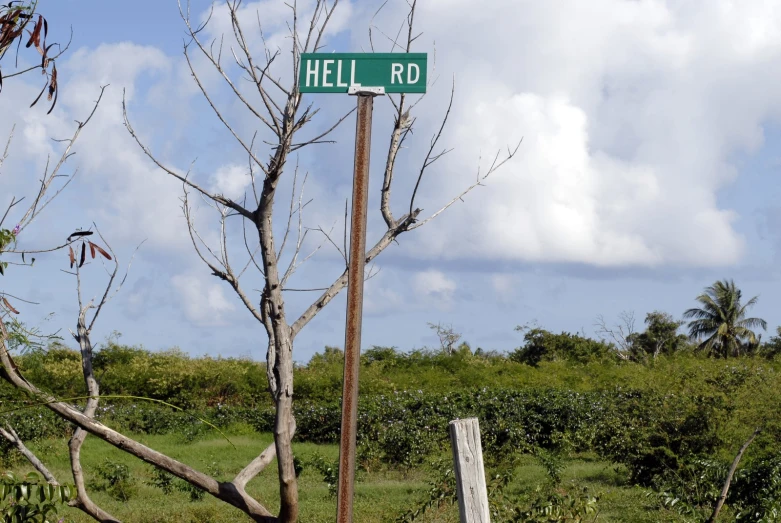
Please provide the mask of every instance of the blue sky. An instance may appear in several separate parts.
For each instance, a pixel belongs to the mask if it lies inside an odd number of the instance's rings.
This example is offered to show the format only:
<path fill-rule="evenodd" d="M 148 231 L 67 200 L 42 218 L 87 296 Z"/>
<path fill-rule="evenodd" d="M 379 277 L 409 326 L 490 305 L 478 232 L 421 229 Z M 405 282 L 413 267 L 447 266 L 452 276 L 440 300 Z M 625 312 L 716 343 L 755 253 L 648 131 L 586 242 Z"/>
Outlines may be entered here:
<path fill-rule="evenodd" d="M 781 129 L 781 8 L 760 1 L 632 2 L 621 0 L 535 2 L 516 0 L 490 0 L 477 12 L 467 0 L 421 2 L 416 24 L 423 34 L 413 51 L 436 53 L 436 82 L 417 108 L 416 139 L 399 159 L 396 213 L 400 215 L 429 140 L 446 106 L 451 77 L 457 82 L 454 110 L 442 143 L 455 149 L 431 170 L 422 187 L 419 206 L 432 213 L 473 180 L 481 153 L 483 169 L 493 152 L 524 138 L 517 156 L 479 188 L 428 225 L 403 236 L 377 259 L 378 275 L 367 282 L 363 343 L 408 349 L 438 345 L 426 322 L 452 324 L 472 346 L 505 351 L 521 344 L 514 327 L 534 320 L 546 329 L 593 334 L 597 314 L 616 322 L 621 311 L 634 311 L 640 324 L 647 311 L 662 310 L 679 316 L 705 287 L 720 278 L 734 278 L 747 296 L 761 295 L 754 312 L 774 327 L 781 323 L 781 288 L 779 284 Z M 176 345 L 193 354 L 264 357 L 265 334 L 226 285 L 210 276 L 189 243 L 180 207 L 181 187 L 145 158 L 121 123 L 121 90 L 126 89 L 131 123 L 150 148 L 172 167 L 185 171 L 194 159 L 193 179 L 223 191 L 244 191 L 246 159 L 205 103 L 189 75 L 182 54 L 184 29 L 175 0 L 126 2 L 41 0 L 40 9 L 50 21 L 50 40 L 64 41 L 72 24 L 75 36 L 70 52 L 58 62 L 62 85 L 58 107 L 47 117 L 43 107 L 26 108 L 39 79 L 31 75 L 8 81 L 0 98 L 0 138 L 17 125 L 11 155 L 0 176 L 0 199 L 30 193 L 46 159 L 60 147 L 47 139 L 68 136 L 74 119 L 83 119 L 102 84 L 111 83 L 100 109 L 81 137 L 69 166 L 80 169 L 74 182 L 20 241 L 22 246 L 45 245 L 95 221 L 125 264 L 143 239 L 125 285 L 98 321 L 94 336 L 101 341 L 116 329 L 124 342 L 158 350 Z M 307 178 L 305 226 L 331 228 L 340 237 L 345 199 L 350 193 L 354 120 L 348 120 L 335 134 L 338 143 L 304 151 L 297 159 Z M 17 269 L 3 279 L 4 290 L 40 303 L 23 307 L 23 320 L 50 329 L 74 327 L 76 309 L 73 278 L 64 273 L 66 255 L 42 256 L 33 269 Z M 368 49 L 368 22 L 382 1 L 340 2 L 324 51 L 350 52 Z M 344 344 L 344 295 L 320 313 L 296 339 L 295 359 L 303 362 L 326 345 Z M 383 232 L 377 203 L 391 117 L 388 100 L 377 99 L 373 134 L 369 245 Z M 341 273 L 340 254 L 325 246 L 293 277 L 292 288 L 326 287 Z M 286 51 L 284 1 L 244 2 L 248 32 L 254 30 L 258 12 L 269 41 Z M 258 128 L 201 60 L 195 61 L 205 83 L 244 137 Z M 323 108 L 311 125 L 313 134 L 355 103 L 346 95 L 309 95 L 307 99 Z M 386 33 L 397 31 L 407 2 L 391 0 L 373 22 Z M 318 294 L 288 292 L 288 317 L 292 321 Z M 209 239 L 214 232 L 214 215 L 202 204 L 196 221 Z M 105 280 L 95 265 L 84 288 L 96 294 Z M 292 176 L 280 188 L 278 223 L 284 218 Z M 206 33 L 214 38 L 228 25 L 220 9 Z M 209 3 L 192 2 L 191 13 L 199 19 Z M 380 51 L 390 50 L 376 31 Z M 251 275 L 245 288 L 259 288 Z"/>

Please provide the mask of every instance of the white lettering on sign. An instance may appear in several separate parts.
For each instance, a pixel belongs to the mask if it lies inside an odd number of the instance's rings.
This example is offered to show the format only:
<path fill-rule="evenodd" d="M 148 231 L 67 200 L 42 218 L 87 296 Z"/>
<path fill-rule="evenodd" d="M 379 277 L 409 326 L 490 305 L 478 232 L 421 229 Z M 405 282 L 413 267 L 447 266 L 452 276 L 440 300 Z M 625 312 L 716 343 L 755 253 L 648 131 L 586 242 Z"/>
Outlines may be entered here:
<path fill-rule="evenodd" d="M 360 87 L 361 85 L 362 84 L 356 82 L 355 80 L 356 62 L 355 60 L 351 60 L 351 75 L 350 86 Z"/>
<path fill-rule="evenodd" d="M 413 84 L 417 83 L 420 77 L 420 73 L 419 66 L 413 62 L 408 65 L 407 76 L 407 84 Z M 412 74 L 414 69 L 415 73 L 414 80 Z"/>
<path fill-rule="evenodd" d="M 312 59 L 306 58 L 302 77 L 303 83 L 302 87 L 313 88 L 322 88 L 327 90 L 340 89 L 346 89 L 352 87 L 362 87 L 362 84 L 356 81 L 358 60 L 352 58 L 348 67 L 344 62 L 348 60 L 336 58 L 326 59 Z M 364 81 L 383 83 L 387 82 L 387 67 L 390 66 L 390 85 L 398 86 L 402 88 L 406 86 L 417 86 L 421 81 L 422 77 L 421 64 L 409 62 L 385 62 L 381 64 L 384 70 L 377 67 L 378 64 L 373 64 Z M 347 78 L 349 68 L 349 78 Z"/>
<path fill-rule="evenodd" d="M 311 59 L 307 61 L 306 84 L 307 87 L 311 86 L 318 87 L 318 76 L 319 62 L 316 60 L 311 60 Z M 310 77 L 314 77 L 314 82 L 312 85 L 310 82 Z M 311 67 L 314 66 L 314 68 Z"/>
<path fill-rule="evenodd" d="M 324 67 L 323 68 L 323 78 L 322 87 L 333 87 L 333 83 L 328 81 L 328 75 L 333 72 L 329 69 L 329 65 L 334 63 L 334 60 L 324 60 L 323 63 Z"/>
<path fill-rule="evenodd" d="M 342 82 L 342 60 L 338 60 L 337 63 L 337 81 L 336 86 L 339 87 L 348 87 L 347 83 Z"/>
<path fill-rule="evenodd" d="M 398 83 L 401 84 L 403 83 L 402 75 L 404 68 L 403 64 L 397 63 L 392 63 L 391 80 L 391 84 L 396 83 L 395 79 L 398 78 Z"/>

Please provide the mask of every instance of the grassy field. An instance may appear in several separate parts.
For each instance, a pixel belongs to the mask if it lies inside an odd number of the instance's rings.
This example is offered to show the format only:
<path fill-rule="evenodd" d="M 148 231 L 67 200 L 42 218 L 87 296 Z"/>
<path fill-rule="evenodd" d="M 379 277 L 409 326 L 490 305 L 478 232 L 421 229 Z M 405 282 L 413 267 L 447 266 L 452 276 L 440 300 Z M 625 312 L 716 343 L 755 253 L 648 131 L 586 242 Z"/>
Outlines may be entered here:
<path fill-rule="evenodd" d="M 107 459 L 127 465 L 135 482 L 136 492 L 129 502 L 117 501 L 104 492 L 93 492 L 92 498 L 107 510 L 125 522 L 142 523 L 164 522 L 195 523 L 242 521 L 248 520 L 242 513 L 209 496 L 199 501 L 191 501 L 186 493 L 176 491 L 166 495 L 160 489 L 149 484 L 152 477 L 151 467 L 92 437 L 87 439 L 82 455 L 88 481 L 95 478 L 95 468 Z M 647 496 L 647 490 L 626 486 L 626 474 L 622 469 L 586 456 L 567 459 L 563 475 L 564 484 L 576 480 L 600 496 L 598 522 L 669 522 L 677 520 L 673 514 L 659 512 L 653 505 L 654 498 Z M 155 436 L 137 436 L 141 442 L 199 469 L 216 474 L 219 479 L 228 480 L 272 440 L 270 435 L 257 434 L 245 428 L 235 427 L 227 432 L 236 449 L 217 434 L 189 443 L 177 435 Z M 430 473 L 425 467 L 408 472 L 396 471 L 358 472 L 355 505 L 355 522 L 376 523 L 394 521 L 400 513 L 417 506 L 428 497 Z M 311 466 L 305 466 L 300 478 L 301 521 L 305 523 L 322 523 L 334 521 L 335 500 L 331 495 L 321 473 Z M 546 480 L 546 473 L 532 456 L 523 456 L 507 491 L 520 499 Z M 31 446 L 61 480 L 70 480 L 66 440 L 46 440 Z M 248 491 L 262 501 L 274 512 L 277 488 L 274 476 L 275 470 L 268 470 L 249 484 Z M 329 460 L 337 458 L 338 448 L 333 445 L 298 444 L 295 448 L 297 456 L 305 463 L 318 454 Z M 458 522 L 457 507 L 449 505 L 426 514 L 419 522 Z M 65 513 L 65 521 L 80 522 L 92 521 L 78 511 L 69 508 Z M 25 472 L 30 469 L 20 462 L 14 471 Z M 443 449 L 443 456 L 447 456 L 448 449 Z"/>

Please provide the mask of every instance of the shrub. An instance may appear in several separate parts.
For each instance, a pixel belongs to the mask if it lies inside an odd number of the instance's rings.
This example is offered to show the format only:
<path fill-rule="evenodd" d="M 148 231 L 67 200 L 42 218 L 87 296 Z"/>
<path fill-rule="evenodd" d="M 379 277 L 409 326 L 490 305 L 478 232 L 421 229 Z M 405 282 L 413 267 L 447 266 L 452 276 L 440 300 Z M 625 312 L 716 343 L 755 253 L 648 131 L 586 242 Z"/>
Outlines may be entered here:
<path fill-rule="evenodd" d="M 630 480 L 644 486 L 651 485 L 658 476 L 670 473 L 676 474 L 682 471 L 687 459 L 714 455 L 721 441 L 713 422 L 714 412 L 719 406 L 718 398 L 688 398 L 676 395 L 661 395 L 649 393 L 628 392 L 618 394 L 614 401 L 609 402 L 610 408 L 602 417 L 594 442 L 595 448 L 601 456 L 614 462 L 626 465 L 630 473 Z"/>
<path fill-rule="evenodd" d="M 540 328 L 533 328 L 524 334 L 524 346 L 510 353 L 509 358 L 513 361 L 533 366 L 537 366 L 541 361 L 547 361 L 562 360 L 577 363 L 587 363 L 592 360 L 615 359 L 615 352 L 613 346 L 604 342 L 565 332 L 555 334 Z M 522 326 L 515 330 L 525 330 Z"/>
<path fill-rule="evenodd" d="M 152 467 L 150 473 L 151 479 L 146 483 L 160 489 L 164 494 L 169 495 L 175 491 L 181 492 L 187 494 L 191 502 L 195 502 L 203 500 L 205 496 L 205 491 L 185 481 L 178 478 L 164 470 Z M 221 470 L 216 470 L 211 465 L 209 472 L 212 476 L 217 476 L 221 474 Z"/>
<path fill-rule="evenodd" d="M 775 455 L 754 459 L 737 472 L 729 492 L 728 502 L 736 508 L 736 520 L 764 523 L 769 523 L 781 520 L 781 458 Z"/>
<path fill-rule="evenodd" d="M 311 466 L 321 474 L 328 488 L 329 496 L 331 497 L 335 497 L 337 492 L 338 484 L 339 467 L 338 460 L 328 460 L 318 453 L 315 453 L 306 464 Z"/>
<path fill-rule="evenodd" d="M 96 474 L 99 480 L 93 480 L 90 485 L 95 491 L 105 491 L 113 498 L 123 502 L 127 502 L 135 495 L 137 491 L 134 478 L 131 477 L 129 467 L 122 463 L 116 462 L 106 458 L 96 469 Z"/>

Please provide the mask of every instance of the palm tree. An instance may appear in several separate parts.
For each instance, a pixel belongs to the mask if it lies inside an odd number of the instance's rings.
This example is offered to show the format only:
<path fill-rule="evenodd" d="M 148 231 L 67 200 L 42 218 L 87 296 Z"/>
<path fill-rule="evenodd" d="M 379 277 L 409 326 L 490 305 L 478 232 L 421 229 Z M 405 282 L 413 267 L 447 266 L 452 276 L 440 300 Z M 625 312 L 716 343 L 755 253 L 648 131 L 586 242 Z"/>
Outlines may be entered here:
<path fill-rule="evenodd" d="M 760 318 L 746 318 L 747 309 L 756 304 L 758 298 L 756 295 L 741 306 L 741 292 L 732 280 L 722 280 L 705 289 L 704 293 L 697 297 L 697 301 L 701 304 L 703 308 L 691 308 L 684 313 L 684 318 L 693 319 L 689 324 L 689 337 L 693 340 L 703 340 L 697 348 L 706 350 L 712 355 L 724 357 L 736 356 L 758 344 L 758 338 L 752 330 L 757 327 L 767 330 L 767 322 Z"/>

